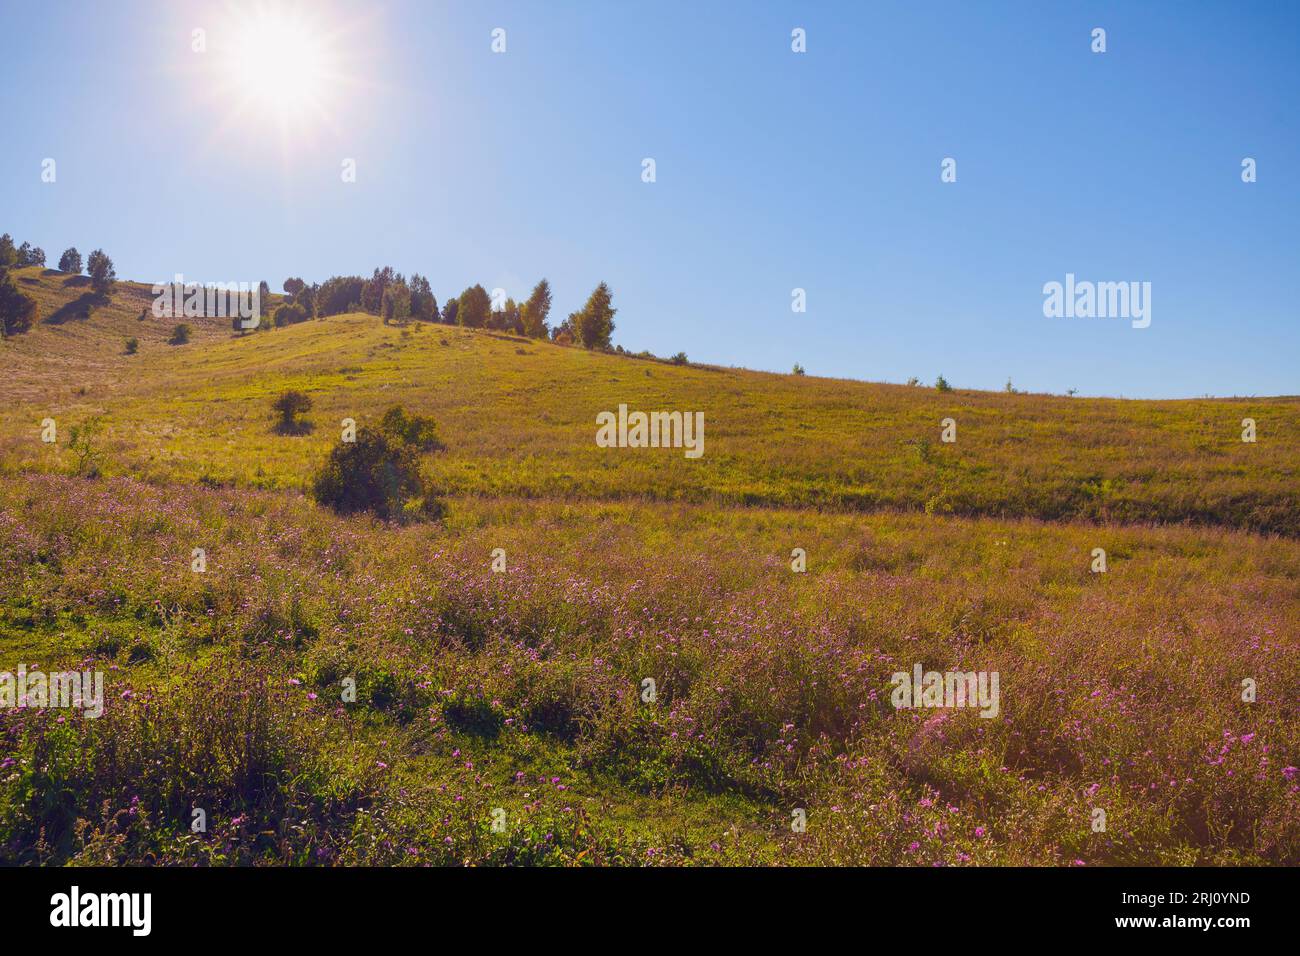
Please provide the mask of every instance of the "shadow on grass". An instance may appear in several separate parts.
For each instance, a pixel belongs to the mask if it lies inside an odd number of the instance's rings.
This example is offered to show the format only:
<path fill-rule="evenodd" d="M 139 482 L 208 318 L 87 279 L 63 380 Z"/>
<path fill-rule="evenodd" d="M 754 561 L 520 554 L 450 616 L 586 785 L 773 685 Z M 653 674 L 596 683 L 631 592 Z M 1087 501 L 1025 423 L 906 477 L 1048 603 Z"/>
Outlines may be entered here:
<path fill-rule="evenodd" d="M 314 424 L 308 420 L 280 420 L 275 423 L 272 430 L 275 434 L 283 436 L 301 436 L 309 434 L 314 430 Z"/>
<path fill-rule="evenodd" d="M 98 292 L 90 291 L 83 294 L 76 299 L 66 303 L 47 317 L 44 321 L 49 324 L 59 325 L 71 320 L 84 320 L 89 318 L 93 310 L 108 304 L 110 300 L 108 296 Z"/>

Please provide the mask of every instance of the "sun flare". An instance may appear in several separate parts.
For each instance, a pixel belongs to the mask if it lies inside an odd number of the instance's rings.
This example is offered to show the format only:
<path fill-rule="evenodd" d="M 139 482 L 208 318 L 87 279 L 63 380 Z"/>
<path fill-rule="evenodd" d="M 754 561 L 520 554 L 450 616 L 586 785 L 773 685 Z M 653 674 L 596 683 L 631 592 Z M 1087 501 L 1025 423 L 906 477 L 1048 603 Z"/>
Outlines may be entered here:
<path fill-rule="evenodd" d="M 293 113 L 318 105 L 329 76 L 325 43 L 304 21 L 291 19 L 279 13 L 261 13 L 245 22 L 235 37 L 231 66 L 233 83 L 240 93 L 254 105 L 272 114 Z"/>
<path fill-rule="evenodd" d="M 286 4 L 261 4 L 248 8 L 231 8 L 229 19 L 221 31 L 216 54 L 208 66 L 214 89 L 226 106 L 228 123 L 253 123 L 298 138 L 332 122 L 349 84 L 337 44 L 340 28 L 331 29 L 320 7 L 302 7 Z"/>

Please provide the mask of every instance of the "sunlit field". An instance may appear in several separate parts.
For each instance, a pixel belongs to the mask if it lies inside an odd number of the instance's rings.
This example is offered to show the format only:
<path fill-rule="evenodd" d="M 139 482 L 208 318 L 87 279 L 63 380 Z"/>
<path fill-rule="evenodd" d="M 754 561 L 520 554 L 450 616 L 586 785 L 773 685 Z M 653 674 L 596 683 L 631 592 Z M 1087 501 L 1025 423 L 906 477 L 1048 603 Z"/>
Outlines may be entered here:
<path fill-rule="evenodd" d="M 85 321 L 63 306 L 81 293 L 80 279 L 32 268 L 15 274 L 56 321 L 6 343 L 0 392 L 10 411 L 0 423 L 0 450 L 8 467 L 54 471 L 71 466 L 66 448 L 39 442 L 39 421 L 51 415 L 71 426 L 101 417 L 108 472 L 150 480 L 301 490 L 339 436 L 340 420 L 373 418 L 396 402 L 434 417 L 452 441 L 426 464 L 442 489 L 451 494 L 612 500 L 629 498 L 846 510 L 924 509 L 928 514 L 1189 523 L 1300 535 L 1300 397 L 1148 402 L 965 391 L 698 367 L 556 346 L 542 341 L 430 323 L 384 324 L 373 314 L 336 315 L 255 335 L 232 336 L 228 320 L 194 320 L 194 346 L 168 346 L 171 323 L 138 317 L 152 303 L 149 287 L 120 282 L 111 302 Z M 642 409 L 707 409 L 706 454 L 695 461 L 664 450 L 598 448 L 595 416 L 622 403 Z M 312 433 L 288 440 L 273 433 L 271 401 L 287 388 L 304 390 L 315 402 Z M 941 442 L 941 420 L 956 421 L 957 442 Z M 1244 418 L 1257 422 L 1259 441 L 1241 441 Z M 124 354 L 123 340 L 139 336 L 139 354 Z"/>
<path fill-rule="evenodd" d="M 0 344 L 0 646 L 6 660 L 44 669 L 102 669 L 107 676 L 103 716 L 31 708 L 0 711 L 0 862 L 17 863 L 1106 865 L 1119 864 L 1294 864 L 1300 861 L 1300 401 L 1293 397 L 1152 402 L 934 389 L 683 365 L 477 330 L 349 313 L 239 336 L 224 322 L 197 320 L 189 344 L 170 345 L 146 287 L 120 282 L 109 302 L 80 312 L 78 279 L 34 267 L 14 274 L 40 303 L 44 322 Z M 399 524 L 326 510 L 308 492 L 348 417 L 364 426 L 395 404 L 435 419 L 445 448 L 422 459 L 447 508 L 442 519 Z M 691 461 L 677 449 L 598 449 L 595 416 L 618 405 L 706 411 L 705 456 Z M 923 668 L 1000 674 L 997 716 L 970 709 L 895 709 L 890 676 Z M 304 434 L 278 434 L 270 404 L 288 388 L 312 396 Z M 957 442 L 939 440 L 944 417 L 956 420 Z M 1258 442 L 1240 440 L 1245 417 L 1257 421 Z M 42 442 L 43 420 L 57 421 L 59 441 Z"/>

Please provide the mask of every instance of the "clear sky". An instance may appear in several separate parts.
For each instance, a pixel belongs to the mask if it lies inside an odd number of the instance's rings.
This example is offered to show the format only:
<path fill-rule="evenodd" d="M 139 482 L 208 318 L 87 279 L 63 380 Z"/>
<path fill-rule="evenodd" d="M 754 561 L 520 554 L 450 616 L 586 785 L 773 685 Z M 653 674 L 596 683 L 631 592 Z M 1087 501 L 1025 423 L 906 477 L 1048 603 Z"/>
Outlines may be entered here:
<path fill-rule="evenodd" d="M 895 382 L 943 375 L 957 387 L 1002 388 L 1144 397 L 1300 393 L 1300 3 L 1125 3 L 463 2 L 356 3 L 0 2 L 0 229 L 44 248 L 53 265 L 63 247 L 105 248 L 122 278 L 251 281 L 370 272 L 377 264 L 428 275 L 440 302 L 476 281 L 522 299 L 541 275 L 554 286 L 553 322 L 575 309 L 602 278 L 614 289 L 617 344 L 726 365 Z M 1151 327 L 1135 330 L 1126 319 L 1044 318 L 1044 282 L 1079 280 L 1151 282 Z M 1256 159 L 1258 182 L 1241 182 L 1242 158 Z M 944 157 L 957 160 L 957 182 L 939 181 Z M 806 29 L 807 53 L 791 52 L 793 28 Z M 793 288 L 806 289 L 807 313 L 791 312 Z M 1091 52 L 1093 27 L 1106 29 L 1106 53 Z M 645 157 L 655 159 L 657 182 L 641 181 Z M 44 159 L 56 160 L 56 182 L 41 182 Z M 506 52 L 493 53 L 491 31 L 504 28 Z M 343 182 L 343 160 L 356 160 L 356 182 Z M 204 29 L 205 52 L 194 52 L 193 29 Z"/>

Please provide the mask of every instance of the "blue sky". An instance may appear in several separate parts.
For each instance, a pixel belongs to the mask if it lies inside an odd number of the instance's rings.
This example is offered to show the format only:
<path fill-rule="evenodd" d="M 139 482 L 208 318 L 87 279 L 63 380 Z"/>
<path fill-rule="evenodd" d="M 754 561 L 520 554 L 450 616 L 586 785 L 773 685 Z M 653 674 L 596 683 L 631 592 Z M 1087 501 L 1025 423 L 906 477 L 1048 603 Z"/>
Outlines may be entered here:
<path fill-rule="evenodd" d="M 255 109 L 237 117 L 225 70 L 255 3 L 3 3 L 0 100 L 6 131 L 0 157 L 0 229 L 43 247 L 52 261 L 67 245 L 108 250 L 121 277 L 153 281 L 181 272 L 196 281 L 315 279 L 387 265 L 428 275 L 440 302 L 476 281 L 522 298 L 543 274 L 555 288 L 554 320 L 564 318 L 602 278 L 614 289 L 618 344 L 718 364 L 885 381 L 947 377 L 956 387 L 1002 388 L 1144 397 L 1300 393 L 1300 140 L 1295 103 L 1300 90 L 1300 3 L 650 3 L 598 2 L 281 4 L 327 37 L 332 80 L 322 86 L 322 116 L 307 111 L 288 128 Z M 1069 274 L 1096 281 L 1151 281 L 1151 327 L 1134 330 L 1126 320 L 1044 318 L 1042 285 Z M 957 183 L 940 183 L 940 160 L 957 159 Z M 1092 28 L 1107 29 L 1107 53 L 1090 52 Z M 792 288 L 807 289 L 807 313 L 791 313 Z M 792 28 L 807 30 L 807 54 L 790 51 Z M 1242 183 L 1240 162 L 1257 159 L 1258 183 Z M 656 159 L 657 182 L 641 182 L 642 158 Z M 193 28 L 206 29 L 210 49 L 192 52 Z M 44 158 L 57 160 L 57 182 L 40 181 Z M 506 53 L 490 51 L 494 27 L 506 29 Z M 342 160 L 356 159 L 357 182 L 341 182 Z"/>

